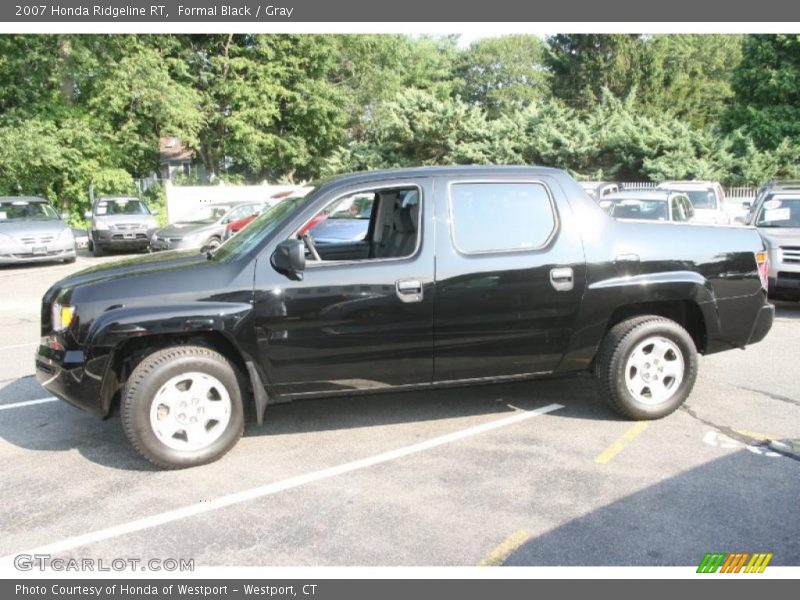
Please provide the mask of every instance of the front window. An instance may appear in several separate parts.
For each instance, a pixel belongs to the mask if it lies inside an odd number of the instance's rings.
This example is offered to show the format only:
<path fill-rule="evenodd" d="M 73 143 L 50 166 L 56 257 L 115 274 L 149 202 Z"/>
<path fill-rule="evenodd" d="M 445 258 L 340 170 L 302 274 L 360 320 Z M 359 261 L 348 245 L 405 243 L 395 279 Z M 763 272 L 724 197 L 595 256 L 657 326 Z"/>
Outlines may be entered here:
<path fill-rule="evenodd" d="M 631 219 L 642 220 L 665 221 L 669 220 L 669 211 L 667 202 L 662 200 L 654 200 L 629 198 L 615 201 L 610 211 L 611 216 L 618 219 Z"/>
<path fill-rule="evenodd" d="M 256 214 L 260 211 L 262 205 L 256 204 L 247 204 L 238 206 L 230 211 L 230 213 L 226 216 L 225 221 L 229 223 Z"/>
<path fill-rule="evenodd" d="M 26 200 L 12 200 L 0 202 L 0 221 L 37 220 L 49 220 L 59 218 L 55 210 L 48 203 Z"/>
<path fill-rule="evenodd" d="M 110 199 L 106 200 L 99 200 L 94 213 L 98 216 L 115 215 L 149 215 L 150 213 L 147 207 L 142 201 L 135 199 Z"/>
<path fill-rule="evenodd" d="M 760 211 L 756 223 L 756 227 L 785 228 L 800 228 L 800 198 L 784 198 L 782 199 L 772 199 L 765 202 Z"/>

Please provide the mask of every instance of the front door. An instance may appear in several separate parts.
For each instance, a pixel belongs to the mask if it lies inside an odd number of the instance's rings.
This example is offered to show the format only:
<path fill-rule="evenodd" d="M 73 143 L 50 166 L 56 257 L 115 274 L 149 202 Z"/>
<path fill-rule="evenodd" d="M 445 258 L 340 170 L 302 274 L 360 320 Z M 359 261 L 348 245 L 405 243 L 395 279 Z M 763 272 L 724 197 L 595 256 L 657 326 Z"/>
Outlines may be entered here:
<path fill-rule="evenodd" d="M 315 213 L 290 236 L 306 239 L 307 261 L 303 281 L 291 281 L 273 270 L 266 255 L 258 261 L 255 284 L 256 333 L 261 363 L 273 391 L 289 395 L 342 392 L 431 383 L 433 364 L 433 296 L 434 264 L 433 229 L 427 225 L 433 222 L 433 189 L 431 179 L 405 179 L 375 183 L 333 191 L 315 201 Z"/>

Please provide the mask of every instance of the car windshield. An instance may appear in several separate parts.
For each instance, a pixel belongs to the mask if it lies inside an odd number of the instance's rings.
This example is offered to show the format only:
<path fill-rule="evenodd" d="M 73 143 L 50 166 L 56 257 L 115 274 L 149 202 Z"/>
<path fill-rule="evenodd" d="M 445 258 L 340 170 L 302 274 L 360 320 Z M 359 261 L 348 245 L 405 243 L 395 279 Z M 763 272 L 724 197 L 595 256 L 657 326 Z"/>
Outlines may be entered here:
<path fill-rule="evenodd" d="M 8 221 L 31 220 L 50 220 L 59 218 L 57 213 L 50 205 L 45 202 L 20 199 L 18 200 L 0 201 L 0 222 Z"/>
<path fill-rule="evenodd" d="M 115 215 L 149 215 L 150 212 L 147 207 L 142 201 L 135 199 L 108 199 L 104 200 L 99 200 L 95 209 L 96 216 Z"/>
<path fill-rule="evenodd" d="M 230 210 L 231 206 L 229 205 L 206 205 L 197 209 L 188 216 L 181 219 L 176 223 L 185 224 L 211 224 L 216 222 L 226 214 Z"/>
<path fill-rule="evenodd" d="M 800 228 L 800 197 L 796 198 L 787 198 L 767 200 L 762 206 L 756 221 L 756 227 L 785 228 Z"/>
<path fill-rule="evenodd" d="M 277 227 L 291 211 L 296 208 L 307 196 L 292 196 L 282 200 L 275 205 L 261 213 L 256 219 L 239 233 L 222 244 L 214 253 L 214 258 L 224 260 L 245 254 L 257 246 L 265 236 Z"/>
<path fill-rule="evenodd" d="M 611 208 L 610 213 L 613 217 L 623 219 L 637 219 L 663 221 L 669 220 L 668 205 L 666 201 L 659 200 L 639 199 L 619 199 L 613 201 L 614 203 Z"/>
<path fill-rule="evenodd" d="M 706 209 L 717 210 L 717 202 L 716 195 L 713 190 L 709 189 L 703 190 L 685 190 L 681 192 L 688 196 L 692 204 L 695 209 Z"/>

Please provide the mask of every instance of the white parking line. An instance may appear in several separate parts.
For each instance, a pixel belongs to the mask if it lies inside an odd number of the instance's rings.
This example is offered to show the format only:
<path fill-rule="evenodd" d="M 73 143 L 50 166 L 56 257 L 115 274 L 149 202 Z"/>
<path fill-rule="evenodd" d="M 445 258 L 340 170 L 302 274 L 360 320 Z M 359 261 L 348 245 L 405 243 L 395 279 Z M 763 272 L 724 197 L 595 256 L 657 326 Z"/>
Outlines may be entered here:
<path fill-rule="evenodd" d="M 104 529 L 68 538 L 64 540 L 33 549 L 20 552 L 0 558 L 0 565 L 9 566 L 13 563 L 14 556 L 21 554 L 31 555 L 38 554 L 58 554 L 93 543 L 140 531 L 248 501 L 272 495 L 308 484 L 394 460 L 483 433 L 507 426 L 563 408 L 561 404 L 552 404 L 529 411 L 518 411 L 511 416 L 498 419 L 459 431 L 432 438 L 428 440 L 336 466 L 223 496 L 212 500 L 172 510 Z"/>
<path fill-rule="evenodd" d="M 0 410 L 5 410 L 46 403 L 53 402 L 59 399 L 55 397 L 48 397 L 46 398 L 36 399 L 32 400 L 9 404 L 0 404 Z"/>
<path fill-rule="evenodd" d="M 30 347 L 35 346 L 39 344 L 39 342 L 30 342 L 28 343 L 11 345 L 7 346 L 4 346 L 0 347 L 0 351 L 1 351 L 26 347 Z"/>

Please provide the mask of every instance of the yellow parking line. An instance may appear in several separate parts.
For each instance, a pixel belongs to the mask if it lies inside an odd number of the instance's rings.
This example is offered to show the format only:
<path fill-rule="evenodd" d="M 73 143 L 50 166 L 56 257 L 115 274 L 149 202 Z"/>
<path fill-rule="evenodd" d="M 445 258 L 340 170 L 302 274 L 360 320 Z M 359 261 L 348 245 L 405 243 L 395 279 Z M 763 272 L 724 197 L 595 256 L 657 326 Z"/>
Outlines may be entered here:
<path fill-rule="evenodd" d="M 643 421 L 636 423 L 627 430 L 621 437 L 616 440 L 605 450 L 595 458 L 595 462 L 599 464 L 604 464 L 610 461 L 641 433 L 647 428 L 648 423 Z"/>
<path fill-rule="evenodd" d="M 755 439 L 768 440 L 773 440 L 780 439 L 780 436 L 778 436 L 766 433 L 744 429 L 738 429 L 734 428 L 732 431 L 739 434 Z"/>
<path fill-rule="evenodd" d="M 478 566 L 499 566 L 503 564 L 511 554 L 532 537 L 532 533 L 526 529 L 521 529 L 507 537 L 501 544 L 496 547 L 483 559 L 478 564 Z"/>

